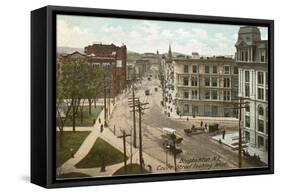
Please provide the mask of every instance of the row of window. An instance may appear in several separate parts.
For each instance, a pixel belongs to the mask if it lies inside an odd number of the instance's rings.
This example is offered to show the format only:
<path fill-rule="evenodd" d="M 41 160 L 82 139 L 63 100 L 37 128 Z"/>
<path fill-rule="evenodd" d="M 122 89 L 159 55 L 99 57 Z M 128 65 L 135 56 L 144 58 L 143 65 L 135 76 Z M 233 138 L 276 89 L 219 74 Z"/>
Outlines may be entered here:
<path fill-rule="evenodd" d="M 207 74 L 211 73 L 213 74 L 217 74 L 218 72 L 218 66 L 216 65 L 205 65 L 204 73 L 205 72 Z M 224 74 L 231 74 L 231 67 L 229 65 L 225 65 L 224 68 Z M 198 65 L 192 65 L 192 73 L 197 73 L 199 72 Z M 185 64 L 184 67 L 184 73 L 189 73 L 189 66 L 191 65 Z M 234 67 L 234 74 L 238 74 L 238 68 L 236 67 Z"/>
<path fill-rule="evenodd" d="M 200 114 L 204 114 L 206 116 L 218 116 L 219 114 L 219 107 L 215 105 L 204 105 L 206 106 L 201 106 L 202 110 L 202 113 Z M 199 112 L 199 106 L 197 105 L 184 104 L 183 109 L 183 114 L 190 113 L 190 110 L 192 114 L 198 114 Z M 224 107 L 223 111 L 224 111 L 223 115 L 226 117 L 230 117 L 235 115 L 237 114 L 236 111 L 229 107 Z"/>
<path fill-rule="evenodd" d="M 258 109 L 258 115 L 257 122 L 258 126 L 257 126 L 258 128 L 257 129 L 259 132 L 268 134 L 268 118 L 263 107 L 261 106 L 259 106 Z M 245 107 L 245 113 L 246 111 L 245 118 L 245 127 L 249 128 L 253 127 L 251 125 L 250 110 L 250 106 L 248 105 L 247 105 Z"/>
<path fill-rule="evenodd" d="M 257 99 L 259 100 L 263 100 L 268 101 L 268 89 L 266 89 L 262 87 L 259 87 L 258 85 L 257 90 Z M 245 97 L 250 97 L 250 85 L 249 83 L 245 83 Z"/>
<path fill-rule="evenodd" d="M 257 137 L 257 147 L 261 149 L 265 149 L 267 152 L 268 146 L 268 140 L 263 137 L 259 135 Z M 245 138 L 246 142 L 250 142 L 250 132 L 246 131 L 245 132 Z"/>
<path fill-rule="evenodd" d="M 205 96 L 204 96 L 206 100 L 218 100 L 219 98 L 218 91 L 216 90 L 206 90 L 205 92 Z M 226 101 L 230 101 L 231 99 L 231 91 L 229 90 L 225 90 L 223 93 L 223 100 Z M 191 99 L 198 99 L 198 90 L 191 90 Z M 188 90 L 185 90 L 184 93 L 184 98 L 186 99 L 190 99 L 190 94 Z"/>
<path fill-rule="evenodd" d="M 264 84 L 268 85 L 268 73 L 266 72 L 257 72 L 257 83 L 258 85 L 262 85 L 263 86 Z M 248 71 L 246 71 L 244 72 L 245 76 L 245 83 L 250 83 L 250 72 Z"/>
<path fill-rule="evenodd" d="M 218 78 L 216 77 L 205 77 L 205 86 L 209 86 L 218 87 Z M 231 79 L 227 77 L 225 78 L 224 79 L 224 83 L 223 81 L 224 87 L 225 88 L 230 88 L 231 86 Z M 198 77 L 191 77 L 191 86 L 198 86 Z M 183 79 L 183 84 L 184 86 L 188 86 L 189 84 L 189 77 L 187 76 L 186 75 Z"/>

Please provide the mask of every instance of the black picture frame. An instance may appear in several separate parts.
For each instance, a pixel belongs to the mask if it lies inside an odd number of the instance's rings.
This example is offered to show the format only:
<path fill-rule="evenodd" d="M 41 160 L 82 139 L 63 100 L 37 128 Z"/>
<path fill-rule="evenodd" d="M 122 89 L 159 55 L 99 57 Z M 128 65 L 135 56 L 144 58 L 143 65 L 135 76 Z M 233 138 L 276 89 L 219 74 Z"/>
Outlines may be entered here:
<path fill-rule="evenodd" d="M 47 6 L 31 12 L 31 182 L 38 185 L 48 188 L 113 184 L 158 181 L 190 179 L 236 176 L 270 174 L 274 174 L 274 20 L 268 20 L 242 18 L 209 16 L 178 14 L 146 12 L 103 9 L 51 6 Z M 222 24 L 248 25 L 268 27 L 269 69 L 269 117 L 269 144 L 268 149 L 269 159 L 267 168 L 227 170 L 221 170 L 197 172 L 190 172 L 167 174 L 159 174 L 111 177 L 100 177 L 85 179 L 76 179 L 56 180 L 55 176 L 56 172 L 55 163 L 55 133 L 53 129 L 56 127 L 55 105 L 56 83 L 55 77 L 56 73 L 56 14 L 61 14 L 85 16 L 95 16 L 152 20 L 181 21 L 201 23 Z"/>

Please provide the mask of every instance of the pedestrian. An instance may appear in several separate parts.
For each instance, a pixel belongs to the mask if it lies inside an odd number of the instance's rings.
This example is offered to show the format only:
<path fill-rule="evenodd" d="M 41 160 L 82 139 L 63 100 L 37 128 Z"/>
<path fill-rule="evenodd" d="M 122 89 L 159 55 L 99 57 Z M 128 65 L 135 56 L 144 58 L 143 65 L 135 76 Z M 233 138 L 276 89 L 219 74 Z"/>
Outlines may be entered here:
<path fill-rule="evenodd" d="M 203 127 L 203 122 L 202 120 L 200 124 L 201 128 Z"/>
<path fill-rule="evenodd" d="M 101 118 L 99 118 L 99 125 L 101 122 Z"/>
<path fill-rule="evenodd" d="M 222 139 L 226 138 L 225 137 L 225 130 L 223 130 L 222 135 Z"/>
<path fill-rule="evenodd" d="M 207 131 L 207 123 L 205 123 L 205 128 Z"/>
<path fill-rule="evenodd" d="M 101 124 L 100 129 L 101 134 L 103 131 L 103 124 Z"/>
<path fill-rule="evenodd" d="M 182 115 L 181 113 L 180 116 L 180 120 L 182 116 Z"/>
<path fill-rule="evenodd" d="M 187 121 L 189 121 L 189 117 L 187 117 Z"/>
<path fill-rule="evenodd" d="M 114 135 L 116 135 L 116 128 L 114 124 Z"/>
<path fill-rule="evenodd" d="M 196 130 L 195 129 L 195 125 L 193 123 L 192 127 L 192 131 Z"/>
<path fill-rule="evenodd" d="M 96 121 L 95 117 L 93 120 L 93 124 L 91 125 L 94 125 Z"/>

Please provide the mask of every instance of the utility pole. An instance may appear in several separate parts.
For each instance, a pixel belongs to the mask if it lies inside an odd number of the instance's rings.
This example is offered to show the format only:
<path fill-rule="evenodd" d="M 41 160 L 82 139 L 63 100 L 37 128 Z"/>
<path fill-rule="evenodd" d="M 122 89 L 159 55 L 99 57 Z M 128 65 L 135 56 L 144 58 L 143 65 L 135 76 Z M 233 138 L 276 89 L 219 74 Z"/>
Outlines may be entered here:
<path fill-rule="evenodd" d="M 144 160 L 143 162 L 142 149 L 142 134 L 141 121 L 141 117 L 142 113 L 141 104 L 139 100 L 138 104 L 139 118 L 139 152 L 140 168 L 140 172 L 142 172 L 143 166 Z"/>
<path fill-rule="evenodd" d="M 111 91 L 110 93 L 111 87 L 110 89 L 111 85 L 112 81 L 111 82 L 112 78 L 110 77 L 106 77 L 106 74 L 109 74 L 109 70 L 106 68 L 104 68 L 103 71 L 103 83 L 104 89 L 103 87 L 104 91 L 104 127 L 107 127 L 107 123 L 109 112 L 107 111 L 110 111 L 110 103 Z M 107 108 L 107 105 L 108 101 L 107 98 L 109 98 L 109 104 Z M 106 94 L 109 93 L 109 95 Z"/>
<path fill-rule="evenodd" d="M 145 104 L 146 105 L 150 103 L 141 103 L 139 99 L 138 98 L 135 104 L 136 105 L 130 105 L 132 106 L 128 105 L 131 107 L 132 107 L 136 106 L 135 111 L 138 112 L 139 120 L 139 154 L 140 168 L 140 172 L 144 171 L 143 170 L 143 166 L 144 162 L 142 152 L 143 148 L 142 150 L 142 126 L 141 121 L 143 113 L 144 115 L 144 110 L 149 108 L 145 108 Z"/>
<path fill-rule="evenodd" d="M 104 125 L 106 128 L 107 124 L 107 106 L 106 103 L 107 105 L 106 99 L 107 85 L 106 87 L 107 83 L 106 85 L 105 71 L 104 74 Z"/>
<path fill-rule="evenodd" d="M 132 96 L 133 97 L 129 98 L 129 103 L 132 103 L 133 104 L 132 108 L 133 106 L 133 144 L 134 148 L 138 147 L 136 145 L 136 117 L 135 112 L 136 112 L 135 110 L 137 97 L 136 99 L 135 94 L 135 89 L 134 82 L 139 79 L 136 79 L 135 68 L 133 70 L 133 78 L 128 81 L 132 81 Z"/>
<path fill-rule="evenodd" d="M 125 130 L 120 130 L 122 131 L 122 135 L 120 136 L 118 136 L 118 138 L 122 138 L 123 140 L 123 153 L 124 167 L 124 171 L 126 175 L 127 173 L 127 161 L 126 156 L 127 158 L 126 149 L 126 137 L 131 136 L 131 134 L 126 134 Z"/>
<path fill-rule="evenodd" d="M 240 169 L 242 166 L 242 134 L 241 123 L 241 119 L 242 107 L 241 98 L 239 98 L 239 156 L 238 165 Z"/>
<path fill-rule="evenodd" d="M 111 88 L 109 88 L 108 102 L 108 117 L 110 114 L 110 106 L 111 92 Z"/>
<path fill-rule="evenodd" d="M 239 97 L 239 102 L 235 104 L 238 104 L 238 107 L 233 109 L 239 109 L 239 133 L 238 150 L 238 167 L 241 168 L 242 168 L 242 134 L 243 136 L 242 131 L 241 123 L 242 121 L 242 109 L 246 108 L 247 107 L 246 105 L 250 102 L 243 102 L 244 98 L 243 97 Z"/>

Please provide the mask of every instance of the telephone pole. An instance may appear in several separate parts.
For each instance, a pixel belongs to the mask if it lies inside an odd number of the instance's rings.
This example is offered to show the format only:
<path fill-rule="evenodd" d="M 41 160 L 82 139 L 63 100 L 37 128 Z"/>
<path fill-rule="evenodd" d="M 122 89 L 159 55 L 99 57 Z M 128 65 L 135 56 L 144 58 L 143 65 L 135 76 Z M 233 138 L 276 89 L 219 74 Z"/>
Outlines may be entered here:
<path fill-rule="evenodd" d="M 124 167 L 124 171 L 126 175 L 127 173 L 127 161 L 126 156 L 127 158 L 126 149 L 126 137 L 131 136 L 131 134 L 126 134 L 125 130 L 123 130 L 119 129 L 122 131 L 122 135 L 120 136 L 118 136 L 118 138 L 122 138 L 123 140 L 123 153 Z"/>
<path fill-rule="evenodd" d="M 137 98 L 135 96 L 135 87 L 134 82 L 139 79 L 136 79 L 135 68 L 133 70 L 133 74 L 131 79 L 127 81 L 132 81 L 132 97 L 127 98 L 129 99 L 129 104 L 132 103 L 133 111 L 133 144 L 134 148 L 138 147 L 136 145 L 136 117 L 135 112 L 136 112 L 135 110 Z"/>
<path fill-rule="evenodd" d="M 107 105 L 105 104 L 107 104 L 106 100 L 107 86 L 105 75 L 105 71 L 104 73 L 104 84 L 103 82 L 104 88 L 104 125 L 106 128 L 107 124 Z"/>
<path fill-rule="evenodd" d="M 239 102 L 235 104 L 238 104 L 238 107 L 233 109 L 239 109 L 239 133 L 238 150 L 238 167 L 241 168 L 242 168 L 242 148 L 243 150 L 242 145 L 242 135 L 243 137 L 241 124 L 242 120 L 242 109 L 246 108 L 249 102 L 243 102 L 244 98 L 243 97 L 239 97 Z"/>
<path fill-rule="evenodd" d="M 144 161 L 142 151 L 143 153 L 142 142 L 142 115 L 144 114 L 144 110 L 149 108 L 146 108 L 145 106 L 150 103 L 141 103 L 139 100 L 137 104 L 137 110 L 135 111 L 138 111 L 139 121 L 139 152 L 140 168 L 140 172 L 144 171 L 143 170 Z"/>
<path fill-rule="evenodd" d="M 110 77 L 106 77 L 106 74 L 109 74 L 109 70 L 107 69 L 103 69 L 103 81 L 104 97 L 104 104 L 103 102 L 104 106 L 104 127 L 107 127 L 107 123 L 109 112 L 107 111 L 110 111 L 110 104 L 111 90 L 110 92 L 111 88 L 111 79 Z M 107 108 L 107 103 L 108 103 L 108 107 Z M 109 95 L 106 94 L 109 93 Z M 109 101 L 109 104 L 108 102 Z"/>

